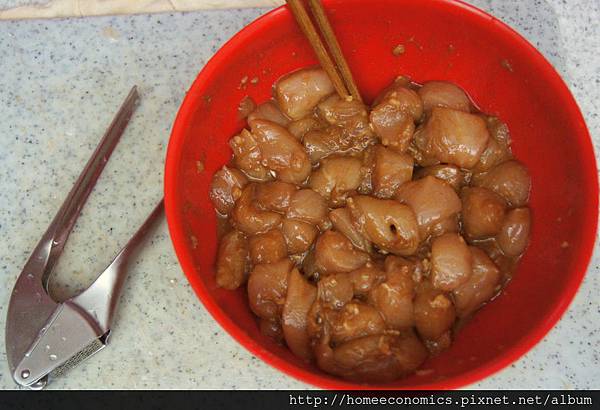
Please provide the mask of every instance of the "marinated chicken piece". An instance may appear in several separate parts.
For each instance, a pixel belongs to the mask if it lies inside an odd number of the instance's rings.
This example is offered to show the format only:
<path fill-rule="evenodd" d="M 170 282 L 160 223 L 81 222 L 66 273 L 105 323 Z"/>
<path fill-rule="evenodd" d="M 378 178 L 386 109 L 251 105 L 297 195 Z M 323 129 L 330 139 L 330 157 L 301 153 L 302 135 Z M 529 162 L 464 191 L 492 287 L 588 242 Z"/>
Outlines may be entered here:
<path fill-rule="evenodd" d="M 423 339 L 435 341 L 442 337 L 452 326 L 456 317 L 456 311 L 449 295 L 442 291 L 434 288 L 428 283 L 424 283 L 418 291 L 414 303 L 414 314 L 416 327 L 418 332 Z"/>
<path fill-rule="evenodd" d="M 319 129 L 308 131 L 304 136 L 302 142 L 311 160 L 312 164 L 316 164 L 323 158 L 335 153 L 343 153 L 349 151 L 353 146 L 354 142 L 349 134 L 345 133 L 341 127 L 334 126 L 330 126 L 323 129 Z"/>
<path fill-rule="evenodd" d="M 472 274 L 468 280 L 453 291 L 454 301 L 457 315 L 462 318 L 470 315 L 493 297 L 499 290 L 501 275 L 500 270 L 484 251 L 476 247 L 470 247 L 473 260 L 473 269 Z"/>
<path fill-rule="evenodd" d="M 419 255 L 407 257 L 403 257 L 395 255 L 387 255 L 383 261 L 383 268 L 386 273 L 394 272 L 401 270 L 401 271 L 408 270 L 412 277 L 414 283 L 420 282 L 422 277 L 422 272 L 416 272 L 419 271 L 424 271 L 423 263 Z"/>
<path fill-rule="evenodd" d="M 413 301 L 414 293 L 414 284 L 411 272 L 406 265 L 398 269 L 387 272 L 385 281 L 379 284 L 372 289 L 368 296 L 369 303 L 379 310 L 384 318 L 388 328 L 395 329 L 407 328 L 414 325 Z"/>
<path fill-rule="evenodd" d="M 342 156 L 333 156 L 321 160 L 321 166 L 311 174 L 309 182 L 309 187 L 325 198 L 329 200 L 331 207 L 344 206 L 348 195 L 354 193 L 360 184 L 361 180 L 361 169 L 362 163 L 359 158 Z"/>
<path fill-rule="evenodd" d="M 258 120 L 266 120 L 277 124 L 283 127 L 287 127 L 290 123 L 290 119 L 285 116 L 281 111 L 274 100 L 270 100 L 257 106 L 249 115 L 247 119 L 249 123 Z"/>
<path fill-rule="evenodd" d="M 475 173 L 480 173 L 488 171 L 496 165 L 510 158 L 510 156 L 504 148 L 499 145 L 499 143 L 492 138 L 490 138 L 486 148 L 483 152 L 478 162 L 471 170 Z"/>
<path fill-rule="evenodd" d="M 329 218 L 331 221 L 334 228 L 339 232 L 346 236 L 352 243 L 355 247 L 366 252 L 371 252 L 371 242 L 365 238 L 356 227 L 353 222 L 349 210 L 346 208 L 338 208 L 333 210 L 329 214 Z"/>
<path fill-rule="evenodd" d="M 323 98 L 334 92 L 333 86 L 326 72 L 320 68 L 306 68 L 295 71 L 284 76 L 277 81 L 274 88 L 274 95 L 277 102 L 282 111 L 292 120 L 296 120 L 306 116 L 312 111 Z"/>
<path fill-rule="evenodd" d="M 386 279 L 386 274 L 381 267 L 368 261 L 365 265 L 347 274 L 353 286 L 353 291 L 356 296 L 366 296 L 373 288 Z"/>
<path fill-rule="evenodd" d="M 504 253 L 498 244 L 497 238 L 492 238 L 482 241 L 477 241 L 476 246 L 484 251 L 496 265 L 502 274 L 503 278 L 509 278 L 512 274 L 520 257 L 510 257 L 504 254 Z"/>
<path fill-rule="evenodd" d="M 470 188 L 464 188 L 461 193 L 462 205 L 462 219 L 465 232 L 468 239 L 481 239 L 494 236 L 499 232 L 502 226 L 506 209 L 506 204 L 504 199 L 492 191 L 485 188 L 475 187 Z"/>
<path fill-rule="evenodd" d="M 373 152 L 373 166 L 371 174 L 371 182 L 373 190 L 373 195 L 379 198 L 391 198 L 399 187 L 412 179 L 414 161 L 410 155 L 397 152 L 379 145 L 374 147 Z"/>
<path fill-rule="evenodd" d="M 319 236 L 316 242 L 315 249 L 315 264 L 320 273 L 335 273 L 350 272 L 364 265 L 369 259 L 368 254 L 353 247 L 352 243 L 343 235 L 338 232 L 332 231 L 326 231 Z"/>
<path fill-rule="evenodd" d="M 330 309 L 341 309 L 344 305 L 352 300 L 354 295 L 353 286 L 351 279 L 350 274 L 346 273 L 328 275 L 320 279 L 317 285 L 318 291 L 319 299 L 324 306 Z"/>
<path fill-rule="evenodd" d="M 282 311 L 286 296 L 288 285 L 288 276 L 294 265 L 292 261 L 286 258 L 274 263 L 255 265 L 249 277 L 247 286 L 249 303 L 251 309 L 255 314 L 261 318 L 269 320 L 275 320 L 279 318 Z"/>
<path fill-rule="evenodd" d="M 287 250 L 290 255 L 301 254 L 309 250 L 318 235 L 318 228 L 312 224 L 295 219 L 287 218 L 283 220 L 281 229 L 287 245 Z"/>
<path fill-rule="evenodd" d="M 346 304 L 339 310 L 326 310 L 325 319 L 330 327 L 331 331 L 331 341 L 334 343 L 340 343 L 364 336 L 380 334 L 386 329 L 385 321 L 378 310 L 371 306 L 355 300 Z"/>
<path fill-rule="evenodd" d="M 257 184 L 255 191 L 255 201 L 259 209 L 285 213 L 290 205 L 291 198 L 297 189 L 295 185 L 279 181 L 264 182 L 266 183 Z"/>
<path fill-rule="evenodd" d="M 237 201 L 231 213 L 231 220 L 234 227 L 249 235 L 255 235 L 269 230 L 277 226 L 281 223 L 282 217 L 280 214 L 269 211 L 263 211 L 257 208 L 255 200 L 255 193 L 257 185 L 253 183 L 248 185 L 244 188 L 240 197 Z"/>
<path fill-rule="evenodd" d="M 418 90 L 418 94 L 422 100 L 424 111 L 429 112 L 435 107 L 445 107 L 460 111 L 469 112 L 471 108 L 471 103 L 469 98 L 465 92 L 459 87 L 453 83 L 442 81 L 430 81 L 423 84 L 423 86 Z"/>
<path fill-rule="evenodd" d="M 474 181 L 475 185 L 490 189 L 506 199 L 510 207 L 521 207 L 528 204 L 531 182 L 528 170 L 522 163 L 516 160 L 510 160 L 497 165 L 488 172 Z"/>
<path fill-rule="evenodd" d="M 279 321 L 275 319 L 270 320 L 264 319 L 259 319 L 259 326 L 261 334 L 270 338 L 277 343 L 282 344 L 284 340 L 283 330 Z"/>
<path fill-rule="evenodd" d="M 254 137 L 260 152 L 261 164 L 276 174 L 276 178 L 284 182 L 299 184 L 303 183 L 308 177 L 311 171 L 311 164 L 308 156 L 303 147 L 294 136 L 289 133 L 285 128 L 275 123 L 265 120 L 254 120 L 249 122 Z"/>
<path fill-rule="evenodd" d="M 424 281 L 431 276 L 431 248 L 426 246 L 425 250 L 421 250 L 422 255 L 418 256 L 412 256 L 408 258 L 404 258 L 393 255 L 388 256 L 385 260 L 385 270 L 389 271 L 392 269 L 398 269 L 393 266 L 407 266 L 412 276 L 415 286 Z"/>
<path fill-rule="evenodd" d="M 422 116 L 423 110 L 423 105 L 421 100 L 417 93 L 413 89 L 410 79 L 404 76 L 400 76 L 393 81 L 392 83 L 382 90 L 380 94 L 374 99 L 372 106 L 375 107 L 384 103 L 389 103 L 394 106 L 399 108 L 400 111 L 409 114 L 415 121 L 419 121 Z"/>
<path fill-rule="evenodd" d="M 370 115 L 371 124 L 375 132 L 380 138 L 382 144 L 400 152 L 404 152 L 408 147 L 412 138 L 415 128 L 415 122 L 420 120 L 423 113 L 423 105 L 421 99 L 416 92 L 408 88 L 401 82 L 395 82 L 392 86 L 387 89 L 376 101 Z"/>
<path fill-rule="evenodd" d="M 446 233 L 458 233 L 460 230 L 460 224 L 458 214 L 454 214 L 432 225 L 429 230 L 430 237 L 435 237 L 440 236 Z"/>
<path fill-rule="evenodd" d="M 223 168 L 216 172 L 212 177 L 209 195 L 215 209 L 222 215 L 227 215 L 233 207 L 236 200 L 241 196 L 242 190 L 248 182 L 247 178 L 242 172 L 235 168 L 223 166 Z"/>
<path fill-rule="evenodd" d="M 410 206 L 416 216 L 421 239 L 426 239 L 432 232 L 435 225 L 455 215 L 461 211 L 462 207 L 460 199 L 452 187 L 445 182 L 432 176 L 427 176 L 423 178 L 403 184 L 396 192 L 395 199 Z"/>
<path fill-rule="evenodd" d="M 250 254 L 253 264 L 269 263 L 273 263 L 287 256 L 287 248 L 284 236 L 279 229 L 273 229 L 264 233 L 249 237 L 249 242 Z"/>
<path fill-rule="evenodd" d="M 391 104 L 383 104 L 374 108 L 370 115 L 371 123 L 375 132 L 380 138 L 381 144 L 394 150 L 400 152 L 404 152 L 408 149 L 415 131 L 415 125 L 413 119 L 405 113 L 403 113 Z"/>
<path fill-rule="evenodd" d="M 410 259 L 394 255 L 390 255 L 385 258 L 384 267 L 385 272 L 390 272 L 408 270 L 414 283 L 417 284 L 422 281 L 424 277 L 429 275 L 430 269 L 430 265 L 428 260 L 423 260 L 417 257 L 410 257 Z"/>
<path fill-rule="evenodd" d="M 226 234 L 220 241 L 216 262 L 216 282 L 219 287 L 231 290 L 236 289 L 247 280 L 247 273 L 250 267 L 248 243 L 244 235 L 240 232 L 235 230 Z"/>
<path fill-rule="evenodd" d="M 375 244 L 381 250 L 399 255 L 410 255 L 415 253 L 420 241 L 417 220 L 412 210 L 407 206 L 392 200 L 377 199 L 367 196 L 359 195 L 348 199 L 348 206 L 354 223 L 362 234 Z"/>
<path fill-rule="evenodd" d="M 490 134 L 490 138 L 487 146 L 475 167 L 471 170 L 475 173 L 483 173 L 489 170 L 495 166 L 512 158 L 512 154 L 510 148 L 511 141 L 508 127 L 496 117 L 483 115 L 483 117 L 486 122 L 487 127 Z"/>
<path fill-rule="evenodd" d="M 291 122 L 288 126 L 288 131 L 298 139 L 298 140 L 302 140 L 306 134 L 310 131 L 321 129 L 325 126 L 315 118 L 311 117 L 307 117 Z"/>
<path fill-rule="evenodd" d="M 248 115 L 254 111 L 256 107 L 256 104 L 252 98 L 246 95 L 240 102 L 238 108 L 238 115 L 240 119 L 243 119 L 248 117 Z"/>
<path fill-rule="evenodd" d="M 303 221 L 326 229 L 329 225 L 328 214 L 328 209 L 326 201 L 320 194 L 311 189 L 302 189 L 295 192 L 291 199 L 290 205 L 286 214 L 287 219 L 288 218 L 298 219 Z"/>
<path fill-rule="evenodd" d="M 367 147 L 375 143 L 376 139 L 372 131 L 362 104 L 355 102 L 345 102 L 339 101 L 333 105 L 331 102 L 336 102 L 335 97 L 331 97 L 324 102 L 325 106 L 319 112 L 322 118 L 320 122 L 326 124 L 330 124 L 329 126 L 316 128 L 309 131 L 303 136 L 303 144 L 310 157 L 312 163 L 315 164 L 321 159 L 333 154 L 351 154 L 355 155 L 359 154 Z M 346 104 L 361 104 L 358 109 L 354 106 L 350 106 L 353 116 L 347 116 L 348 112 L 343 105 Z M 339 109 L 338 105 L 345 109 Z"/>
<path fill-rule="evenodd" d="M 340 99 L 337 95 L 333 95 L 325 100 L 318 106 L 317 113 L 322 122 L 341 129 L 344 140 L 350 142 L 349 152 L 356 153 L 360 153 L 368 146 L 376 142 L 377 138 L 374 134 L 370 124 L 367 109 L 361 102 L 354 100 L 347 101 Z"/>
<path fill-rule="evenodd" d="M 347 152 L 352 155 L 359 156 L 361 153 L 370 146 L 377 143 L 377 139 L 372 130 L 368 121 L 357 121 L 352 128 L 343 128 L 345 134 L 348 134 L 352 142 L 351 149 Z"/>
<path fill-rule="evenodd" d="M 363 382 L 379 383 L 389 382 L 412 373 L 427 359 L 427 350 L 411 330 L 394 335 L 378 335 L 368 336 L 352 340 L 332 349 L 328 344 L 322 343 L 317 346 L 316 353 L 318 366 L 326 372 L 348 379 Z"/>
<path fill-rule="evenodd" d="M 250 178 L 257 181 L 266 181 L 272 179 L 272 176 L 268 168 L 262 164 L 262 157 L 255 136 L 244 128 L 239 135 L 233 137 L 229 142 L 229 144 L 233 151 L 233 159 L 235 166 L 245 173 Z"/>
<path fill-rule="evenodd" d="M 352 129 L 356 126 L 358 122 L 362 122 L 368 125 L 368 113 L 364 104 L 356 100 L 343 100 L 336 94 L 335 94 L 328 97 L 319 104 L 316 111 L 319 117 L 325 122 L 331 125 L 334 125 Z"/>
<path fill-rule="evenodd" d="M 484 115 L 485 120 L 491 137 L 507 150 L 509 155 L 511 155 L 510 149 L 511 143 L 511 138 L 509 130 L 507 124 L 503 122 L 497 117 L 489 115 Z"/>
<path fill-rule="evenodd" d="M 423 133 L 423 128 L 422 126 L 415 132 L 414 137 L 409 146 L 407 152 L 414 158 L 415 164 L 421 167 L 428 167 L 441 164 L 439 160 L 429 153 L 418 147 L 421 146 L 426 147 L 426 134 Z"/>
<path fill-rule="evenodd" d="M 289 274 L 287 292 L 282 314 L 282 328 L 286 343 L 292 352 L 308 362 L 313 357 L 310 343 L 310 339 L 307 330 L 307 316 L 310 309 L 316 298 L 317 291 L 315 286 L 307 282 L 295 267 Z"/>
<path fill-rule="evenodd" d="M 472 256 L 468 246 L 462 237 L 457 234 L 448 233 L 433 239 L 431 249 L 431 259 L 432 267 L 431 274 L 433 286 L 437 289 L 447 291 L 451 291 L 458 287 L 467 281 L 472 273 Z"/>
<path fill-rule="evenodd" d="M 508 212 L 501 228 L 496 238 L 498 245 L 504 254 L 505 255 L 511 257 L 516 257 L 522 254 L 525 250 L 528 244 L 531 226 L 531 218 L 529 208 L 517 208 Z"/>
<path fill-rule="evenodd" d="M 424 340 L 424 343 L 431 356 L 436 356 L 446 350 L 451 346 L 452 342 L 451 330 L 449 330 L 444 333 L 437 339 L 433 340 Z"/>
<path fill-rule="evenodd" d="M 467 176 L 458 166 L 446 164 L 439 164 L 417 169 L 414 174 L 416 179 L 420 179 L 427 176 L 431 176 L 446 182 L 456 191 L 459 192 L 462 187 L 467 184 Z"/>
<path fill-rule="evenodd" d="M 433 108 L 430 115 L 422 128 L 416 131 L 415 140 L 417 147 L 425 153 L 441 162 L 457 165 L 462 168 L 473 168 L 478 162 L 488 143 L 490 137 L 485 122 L 480 116 L 447 108 Z"/>

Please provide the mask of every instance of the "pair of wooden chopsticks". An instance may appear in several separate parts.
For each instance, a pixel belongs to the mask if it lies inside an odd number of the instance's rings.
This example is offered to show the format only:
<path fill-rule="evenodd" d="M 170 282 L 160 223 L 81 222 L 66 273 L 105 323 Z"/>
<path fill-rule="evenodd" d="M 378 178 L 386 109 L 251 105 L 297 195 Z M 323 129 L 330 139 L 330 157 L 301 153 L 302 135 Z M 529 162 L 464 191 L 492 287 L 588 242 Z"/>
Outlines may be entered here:
<path fill-rule="evenodd" d="M 286 0 L 297 22 L 313 48 L 322 67 L 327 73 L 340 97 L 347 100 L 351 98 L 363 102 L 348 65 L 343 55 L 339 44 L 323 8 L 320 0 L 308 0 L 309 5 L 316 22 L 327 45 L 332 56 L 330 56 L 305 8 L 302 0 Z"/>

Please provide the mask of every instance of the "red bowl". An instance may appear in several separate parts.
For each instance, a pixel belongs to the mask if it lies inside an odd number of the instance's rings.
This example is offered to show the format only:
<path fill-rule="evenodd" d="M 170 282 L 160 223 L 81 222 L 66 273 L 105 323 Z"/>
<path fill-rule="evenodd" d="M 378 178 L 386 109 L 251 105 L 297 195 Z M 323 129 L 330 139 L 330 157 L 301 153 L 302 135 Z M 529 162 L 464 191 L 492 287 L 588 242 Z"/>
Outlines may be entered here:
<path fill-rule="evenodd" d="M 328 375 L 301 360 L 260 334 L 256 320 L 249 309 L 244 288 L 233 292 L 216 288 L 213 265 L 217 246 L 215 213 L 207 195 L 212 174 L 230 159 L 231 153 L 227 141 L 244 126 L 237 113 L 239 101 L 248 94 L 258 103 L 270 97 L 272 84 L 282 75 L 298 68 L 316 64 L 314 54 L 285 6 L 271 11 L 243 29 L 218 51 L 200 73 L 187 94 L 174 124 L 166 158 L 165 197 L 167 219 L 175 249 L 186 276 L 200 299 L 223 328 L 255 355 L 276 368 L 305 382 L 325 388 L 347 389 L 368 387 L 436 389 L 460 387 L 477 381 L 507 366 L 529 350 L 554 326 L 573 298 L 585 274 L 593 247 L 597 225 L 598 195 L 597 171 L 590 138 L 578 106 L 560 76 L 536 49 L 514 31 L 490 15 L 458 1 L 430 0 L 426 4 L 421 0 L 331 0 L 324 3 L 362 94 L 369 101 L 399 74 L 406 74 L 419 82 L 437 79 L 453 81 L 463 87 L 486 112 L 497 114 L 507 123 L 512 134 L 514 154 L 529 167 L 532 179 L 531 207 L 533 212 L 531 243 L 512 281 L 501 296 L 481 310 L 472 321 L 459 332 L 451 349 L 426 363 L 422 368 L 434 370 L 425 375 L 413 376 L 382 386 L 366 386 L 348 382 Z M 398 44 L 405 44 L 406 53 L 395 57 L 391 50 Z M 257 77 L 257 84 L 242 81 Z"/>

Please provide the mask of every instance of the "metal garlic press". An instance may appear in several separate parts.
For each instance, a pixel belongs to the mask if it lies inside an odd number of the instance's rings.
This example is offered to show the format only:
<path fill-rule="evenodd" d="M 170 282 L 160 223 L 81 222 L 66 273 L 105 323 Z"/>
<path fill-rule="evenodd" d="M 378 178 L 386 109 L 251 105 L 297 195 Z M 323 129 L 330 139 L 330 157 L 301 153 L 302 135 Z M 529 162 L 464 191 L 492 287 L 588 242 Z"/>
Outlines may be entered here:
<path fill-rule="evenodd" d="M 13 378 L 18 385 L 34 389 L 41 389 L 47 385 L 49 379 L 58 376 L 105 347 L 108 341 L 116 307 L 127 274 L 127 262 L 163 211 L 162 199 L 144 223 L 110 264 L 84 292 L 60 304 L 51 298 L 48 292 L 49 277 L 63 249 L 83 206 L 128 123 L 139 100 L 138 89 L 134 86 L 109 127 L 56 215 L 29 258 L 16 282 L 9 303 L 6 325 L 6 344 L 8 364 Z"/>

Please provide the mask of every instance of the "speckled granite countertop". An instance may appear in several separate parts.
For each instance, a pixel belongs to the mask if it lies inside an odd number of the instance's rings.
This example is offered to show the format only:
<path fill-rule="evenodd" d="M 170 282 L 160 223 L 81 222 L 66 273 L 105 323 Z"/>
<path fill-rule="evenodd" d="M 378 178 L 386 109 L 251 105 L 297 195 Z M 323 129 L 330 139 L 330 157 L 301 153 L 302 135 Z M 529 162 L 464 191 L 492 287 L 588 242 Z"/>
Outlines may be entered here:
<path fill-rule="evenodd" d="M 186 13 L 0 23 L 0 164 L 0 341 L 4 341 L 4 324 L 9 296 L 16 277 L 131 85 L 139 84 L 143 100 L 83 212 L 52 281 L 52 290 L 63 298 L 85 286 L 101 271 L 142 221 L 162 194 L 163 161 L 172 123 L 185 92 L 199 70 L 224 41 L 266 10 L 249 9 Z M 110 348 L 51 384 L 50 388 L 206 388 L 305 388 L 310 387 L 278 372 L 252 356 L 220 328 L 197 299 L 179 267 L 163 222 L 132 268 L 123 295 Z M 489 11 L 521 32 L 549 58 L 570 86 L 586 118 L 597 151 L 600 147 L 600 4 L 595 0 L 472 0 L 473 4 Z M 600 253 L 597 246 L 588 274 L 567 314 L 547 337 L 526 356 L 499 373 L 471 387 L 479 388 L 600 388 L 600 282 L 599 277 Z M 0 349 L 0 388 L 13 388 L 2 345 Z M 13 0 L 0 0 L 0 7 L 17 3 Z"/>

